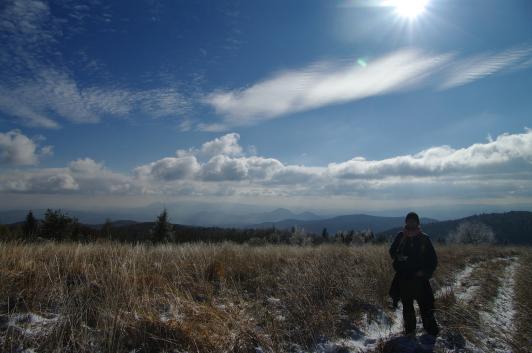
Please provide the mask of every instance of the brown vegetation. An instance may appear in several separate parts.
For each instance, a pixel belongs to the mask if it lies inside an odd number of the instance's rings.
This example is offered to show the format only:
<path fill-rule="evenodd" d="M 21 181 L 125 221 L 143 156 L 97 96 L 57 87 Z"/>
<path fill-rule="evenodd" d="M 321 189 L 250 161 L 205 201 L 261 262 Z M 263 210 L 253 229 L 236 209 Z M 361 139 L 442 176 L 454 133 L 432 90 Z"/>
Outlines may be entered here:
<path fill-rule="evenodd" d="M 144 352 L 174 351 L 205 352 L 253 352 L 258 345 L 265 351 L 283 352 L 290 351 L 293 344 L 309 348 L 323 337 L 340 337 L 349 323 L 358 320 L 362 311 L 371 314 L 372 308 L 388 308 L 388 287 L 393 273 L 387 245 L 346 246 L 339 244 L 325 244 L 318 246 L 205 244 L 160 245 L 156 246 L 109 243 L 77 244 L 71 243 L 18 244 L 14 243 L 0 243 L 1 350 L 8 352 L 21 347 L 32 347 L 44 352 L 59 351 L 84 352 L 128 352 L 134 349 Z M 435 245 L 440 262 L 433 281 L 435 290 L 451 281 L 454 274 L 470 262 L 512 254 L 523 255 L 517 297 L 526 308 L 518 329 L 528 333 L 531 325 L 524 320 L 530 316 L 530 250 L 525 248 L 478 245 Z M 49 325 L 33 325 L 31 316 L 15 328 L 6 323 L 23 313 L 32 313 L 50 321 Z M 453 314 L 452 298 L 437 303 Z M 452 315 L 442 316 L 443 321 L 453 326 Z"/>

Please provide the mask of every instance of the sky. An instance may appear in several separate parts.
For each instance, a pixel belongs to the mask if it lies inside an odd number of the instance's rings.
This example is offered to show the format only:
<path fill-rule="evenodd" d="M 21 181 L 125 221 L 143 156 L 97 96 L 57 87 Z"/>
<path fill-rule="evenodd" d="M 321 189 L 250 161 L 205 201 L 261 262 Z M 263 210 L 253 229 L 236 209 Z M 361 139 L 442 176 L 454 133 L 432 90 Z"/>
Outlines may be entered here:
<path fill-rule="evenodd" d="M 406 208 L 436 218 L 449 211 L 467 213 L 532 209 L 532 2 L 528 0 L 461 0 L 241 1 L 170 1 L 146 0 L 124 1 L 85 1 L 3 0 L 0 7 L 0 209 L 55 207 L 79 209 L 140 207 L 154 202 L 185 203 L 199 200 L 223 206 L 231 202 L 320 212 L 383 214 Z"/>

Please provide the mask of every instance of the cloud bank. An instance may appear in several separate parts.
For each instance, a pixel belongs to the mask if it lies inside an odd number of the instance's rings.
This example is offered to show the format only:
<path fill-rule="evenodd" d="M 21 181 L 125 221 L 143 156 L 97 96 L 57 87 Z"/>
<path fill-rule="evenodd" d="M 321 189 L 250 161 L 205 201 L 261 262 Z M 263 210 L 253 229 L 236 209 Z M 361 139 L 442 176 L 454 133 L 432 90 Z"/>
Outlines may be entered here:
<path fill-rule="evenodd" d="M 370 202 L 377 200 L 386 201 L 417 198 L 430 199 L 432 203 L 439 199 L 470 200 L 532 200 L 532 129 L 526 127 L 523 133 L 504 133 L 483 143 L 474 143 L 467 147 L 456 149 L 448 145 L 430 147 L 414 154 L 402 155 L 380 160 L 368 160 L 360 155 L 341 163 L 331 163 L 326 166 L 309 166 L 284 163 L 276 158 L 247 154 L 244 147 L 239 144 L 240 135 L 236 133 L 227 134 L 206 142 L 200 146 L 177 150 L 174 156 L 169 156 L 140 165 L 127 174 L 114 172 L 101 163 L 88 158 L 78 159 L 61 168 L 19 168 L 0 173 L 0 191 L 15 193 L 37 193 L 93 195 L 150 195 L 212 197 L 226 196 L 251 197 L 301 198 L 312 197 L 325 200 L 335 197 L 351 197 Z M 31 162 L 29 157 L 16 157 L 21 160 Z M 20 137 L 23 146 L 29 142 Z M 8 141 L 15 140 L 12 132 Z"/>

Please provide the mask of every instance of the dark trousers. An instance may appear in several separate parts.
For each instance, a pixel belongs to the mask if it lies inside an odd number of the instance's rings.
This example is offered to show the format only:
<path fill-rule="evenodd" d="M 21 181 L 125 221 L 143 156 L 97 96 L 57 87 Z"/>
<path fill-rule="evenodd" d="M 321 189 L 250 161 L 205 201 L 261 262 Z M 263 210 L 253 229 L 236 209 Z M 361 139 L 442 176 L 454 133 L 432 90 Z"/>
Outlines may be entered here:
<path fill-rule="evenodd" d="M 405 333 L 415 332 L 416 322 L 416 316 L 413 302 L 416 300 L 419 306 L 421 316 L 424 329 L 428 334 L 437 335 L 439 331 L 437 323 L 434 316 L 434 295 L 429 280 L 424 278 L 415 278 L 413 279 L 401 279 L 399 284 L 400 296 L 403 307 L 403 316 Z"/>

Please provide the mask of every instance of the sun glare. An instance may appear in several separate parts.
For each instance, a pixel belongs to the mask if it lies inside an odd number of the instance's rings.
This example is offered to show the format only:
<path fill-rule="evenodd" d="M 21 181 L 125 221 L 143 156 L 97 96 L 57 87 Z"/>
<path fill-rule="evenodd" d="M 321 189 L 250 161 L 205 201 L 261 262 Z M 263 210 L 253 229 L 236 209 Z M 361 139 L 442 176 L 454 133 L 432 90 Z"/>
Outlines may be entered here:
<path fill-rule="evenodd" d="M 405 18 L 413 19 L 417 17 L 423 13 L 429 0 L 392 0 L 392 4 L 395 8 L 396 12 L 402 17 L 407 17 Z"/>

